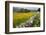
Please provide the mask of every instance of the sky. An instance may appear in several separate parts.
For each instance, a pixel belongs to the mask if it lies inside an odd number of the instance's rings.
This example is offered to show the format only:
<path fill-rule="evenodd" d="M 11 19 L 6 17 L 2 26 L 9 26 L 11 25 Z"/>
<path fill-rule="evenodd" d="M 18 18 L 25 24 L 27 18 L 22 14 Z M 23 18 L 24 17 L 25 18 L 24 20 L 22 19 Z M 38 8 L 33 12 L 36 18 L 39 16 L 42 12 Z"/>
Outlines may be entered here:
<path fill-rule="evenodd" d="M 32 10 L 38 10 L 38 6 L 37 8 L 35 7 L 16 7 L 18 8 L 22 8 Z M 16 8 L 15 6 L 14 8 Z"/>

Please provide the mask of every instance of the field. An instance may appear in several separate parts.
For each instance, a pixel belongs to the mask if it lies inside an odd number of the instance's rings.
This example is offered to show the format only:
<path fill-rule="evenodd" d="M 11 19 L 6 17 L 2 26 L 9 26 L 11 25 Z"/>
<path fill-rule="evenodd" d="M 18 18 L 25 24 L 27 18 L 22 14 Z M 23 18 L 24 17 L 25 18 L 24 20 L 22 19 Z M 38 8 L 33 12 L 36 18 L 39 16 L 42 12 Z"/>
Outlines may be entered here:
<path fill-rule="evenodd" d="M 26 24 L 26 22 L 31 18 L 33 17 L 31 16 L 38 16 L 40 14 L 36 12 L 32 12 L 24 13 L 18 13 L 14 12 L 13 15 L 13 26 L 15 29 L 18 25 L 18 28 L 21 24 L 21 26 Z M 32 27 L 35 26 L 41 26 L 38 24 L 34 24 L 33 22 Z M 25 24 L 23 24 L 24 22 Z M 37 17 L 37 19 L 38 19 L 38 18 Z M 30 21 L 31 21 L 31 20 L 30 19 Z M 36 19 L 36 21 L 37 21 L 37 20 Z"/>

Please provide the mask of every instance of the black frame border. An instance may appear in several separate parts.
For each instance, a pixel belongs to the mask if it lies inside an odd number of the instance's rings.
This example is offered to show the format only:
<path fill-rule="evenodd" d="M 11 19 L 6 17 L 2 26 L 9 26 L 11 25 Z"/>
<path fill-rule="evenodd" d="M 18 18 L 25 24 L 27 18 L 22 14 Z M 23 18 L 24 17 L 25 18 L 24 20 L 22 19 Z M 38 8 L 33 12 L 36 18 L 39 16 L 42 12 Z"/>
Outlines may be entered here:
<path fill-rule="evenodd" d="M 39 32 L 45 32 L 45 3 L 41 3 L 31 2 L 26 2 L 14 1 L 5 1 L 5 34 L 11 34 L 22 33 L 28 33 Z M 9 32 L 9 3 L 17 3 L 28 4 L 34 4 L 39 5 L 43 5 L 43 21 L 44 19 L 43 24 L 44 22 L 43 26 L 43 30 L 35 31 L 28 31 L 16 32 Z"/>

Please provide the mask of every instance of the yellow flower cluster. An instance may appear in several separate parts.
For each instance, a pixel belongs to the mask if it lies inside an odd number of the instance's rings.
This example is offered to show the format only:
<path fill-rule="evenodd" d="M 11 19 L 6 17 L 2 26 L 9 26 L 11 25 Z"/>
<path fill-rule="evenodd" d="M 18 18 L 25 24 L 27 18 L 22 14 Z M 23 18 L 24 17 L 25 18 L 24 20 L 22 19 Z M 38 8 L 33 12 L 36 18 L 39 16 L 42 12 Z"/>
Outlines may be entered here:
<path fill-rule="evenodd" d="M 16 20 L 14 19 L 20 19 L 32 17 L 33 14 L 31 13 L 14 13 L 13 17 L 15 17 L 12 19 Z"/>

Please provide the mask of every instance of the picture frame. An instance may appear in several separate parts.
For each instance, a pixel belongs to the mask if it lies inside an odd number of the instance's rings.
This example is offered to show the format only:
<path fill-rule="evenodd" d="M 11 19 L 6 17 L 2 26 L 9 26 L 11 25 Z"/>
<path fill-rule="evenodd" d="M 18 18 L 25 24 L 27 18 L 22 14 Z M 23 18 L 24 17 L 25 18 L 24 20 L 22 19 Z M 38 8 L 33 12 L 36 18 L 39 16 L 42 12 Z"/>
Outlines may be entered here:
<path fill-rule="evenodd" d="M 45 30 L 45 3 L 41 3 L 31 2 L 26 2 L 14 1 L 5 1 L 5 32 L 6 34 L 10 34 L 23 33 L 27 33 L 40 32 L 44 32 Z M 14 16 L 12 15 L 15 8 L 16 7 L 18 7 L 16 6 L 21 7 L 27 9 L 29 9 L 33 10 L 34 9 L 37 10 L 37 8 L 40 8 L 40 16 L 41 16 L 40 20 L 41 26 L 40 25 L 38 29 L 38 26 L 36 29 L 35 27 L 33 28 L 34 27 L 24 28 L 26 27 L 22 28 L 15 28 L 17 27 L 13 28 L 14 24 L 11 24 L 14 22 L 12 17 Z M 25 8 L 28 7 L 29 7 L 29 8 Z M 18 8 L 17 10 L 19 10 Z M 32 8 L 30 8 L 30 7 L 31 7 Z M 34 7 L 35 8 L 33 8 L 33 7 Z M 13 9 L 13 10 L 12 11 L 12 9 Z M 38 11 L 39 11 L 39 10 L 38 9 Z M 27 11 L 26 10 L 26 12 L 27 12 Z M 11 16 L 11 17 L 10 18 L 10 16 Z M 37 21 L 36 20 L 36 22 L 37 22 Z M 32 31 L 31 32 L 31 30 L 32 30 Z"/>

